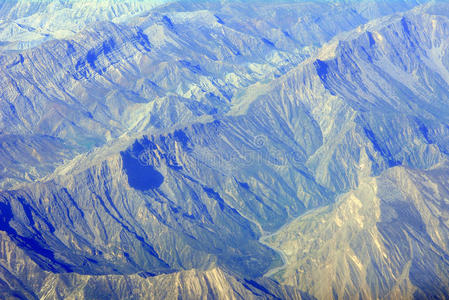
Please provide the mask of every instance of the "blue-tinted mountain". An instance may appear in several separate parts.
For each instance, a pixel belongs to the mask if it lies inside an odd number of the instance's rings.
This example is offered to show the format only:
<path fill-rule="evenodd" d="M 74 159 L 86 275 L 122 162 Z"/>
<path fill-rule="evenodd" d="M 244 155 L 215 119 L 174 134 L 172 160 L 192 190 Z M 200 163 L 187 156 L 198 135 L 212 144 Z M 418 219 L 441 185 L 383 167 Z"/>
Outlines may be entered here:
<path fill-rule="evenodd" d="M 1 278 L 8 295 L 42 298 L 94 298 L 100 293 L 122 297 L 135 285 L 141 292 L 135 298 L 184 297 L 296 299 L 305 298 L 444 298 L 448 291 L 447 256 L 447 182 L 449 73 L 448 46 L 449 10 L 446 3 L 422 4 L 410 1 L 344 2 L 292 2 L 266 3 L 175 2 L 154 9 L 122 23 L 103 21 L 64 40 L 52 40 L 26 50 L 1 54 L 4 85 L 2 115 L 6 157 L 14 157 L 5 167 L 4 187 L 0 194 L 2 241 L 4 248 Z M 14 143 L 24 146 L 24 158 L 20 158 Z"/>

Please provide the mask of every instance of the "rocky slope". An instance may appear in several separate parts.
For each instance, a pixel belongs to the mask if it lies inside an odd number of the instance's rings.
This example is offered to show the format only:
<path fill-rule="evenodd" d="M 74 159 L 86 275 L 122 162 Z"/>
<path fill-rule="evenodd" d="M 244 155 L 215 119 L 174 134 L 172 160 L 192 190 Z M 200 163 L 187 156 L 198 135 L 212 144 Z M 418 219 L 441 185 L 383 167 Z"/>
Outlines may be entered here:
<path fill-rule="evenodd" d="M 448 152 L 446 103 L 448 98 L 447 53 L 448 45 L 443 37 L 447 32 L 447 16 L 430 13 L 424 8 L 402 15 L 384 18 L 368 24 L 337 38 L 322 48 L 319 53 L 268 86 L 263 95 L 249 98 L 248 114 L 265 115 L 267 120 L 277 120 L 275 128 L 291 130 L 300 145 L 304 147 L 306 137 L 316 137 L 315 142 L 311 139 L 308 145 L 314 145 L 306 156 L 305 165 L 312 170 L 318 182 L 338 192 L 357 186 L 359 176 L 376 175 L 386 168 L 401 164 L 419 168 L 427 168 L 444 159 Z M 241 110 L 241 106 L 237 106 L 237 112 Z"/>
<path fill-rule="evenodd" d="M 426 171 L 397 167 L 392 168 L 384 172 L 378 177 L 364 179 L 355 190 L 341 196 L 335 204 L 312 211 L 294 221 L 268 240 L 269 243 L 283 251 L 287 257 L 286 267 L 275 276 L 287 284 L 300 287 L 319 299 L 341 298 L 386 299 L 444 299 L 449 292 L 448 267 L 449 262 L 448 225 L 449 220 L 448 207 L 448 166 L 445 164 Z"/>
<path fill-rule="evenodd" d="M 7 50 L 21 50 L 34 47 L 46 41 L 54 39 L 63 39 L 71 36 L 83 29 L 97 22 L 106 21 L 122 22 L 140 13 L 167 2 L 163 0 L 128 0 L 124 1 L 110 0 L 60 0 L 56 1 L 44 0 L 5 0 L 0 2 L 0 36 L 1 44 L 0 49 Z"/>
<path fill-rule="evenodd" d="M 75 273 L 56 274 L 42 269 L 20 248 L 3 231 L 0 235 L 0 247 L 1 251 L 0 262 L 0 298 L 5 299 L 96 299 L 100 298 L 121 299 L 212 299 L 312 299 L 308 295 L 292 288 L 283 287 L 271 280 L 263 279 L 256 281 L 242 279 L 234 276 L 218 268 L 214 268 L 207 271 L 190 270 L 153 277 L 145 273 L 129 275 L 82 275 Z"/>
<path fill-rule="evenodd" d="M 396 4 L 378 4 L 367 1 L 366 5 L 355 9 L 350 5 L 321 2 L 304 2 L 285 4 L 257 3 L 257 11 L 242 3 L 198 2 L 182 2 L 163 6 L 122 22 L 113 22 L 111 17 L 81 29 L 66 39 L 52 40 L 23 51 L 1 51 L 0 56 L 0 84 L 6 88 L 1 90 L 0 117 L 0 133 L 5 134 L 48 135 L 62 140 L 67 146 L 65 152 L 80 148 L 79 153 L 129 132 L 144 132 L 152 128 L 166 128 L 177 124 L 195 121 L 203 116 L 221 114 L 229 109 L 231 100 L 245 88 L 257 82 L 270 80 L 284 74 L 309 55 L 311 51 L 341 32 L 355 27 L 372 18 L 407 8 L 417 3 L 400 1 Z M 51 18 L 37 17 L 33 14 L 45 14 L 50 2 L 4 1 L 1 13 L 16 21 L 25 16 L 33 20 L 43 19 L 54 25 Z M 119 4 L 123 11 L 115 10 L 116 15 L 134 14 L 133 6 L 126 11 L 127 4 Z M 28 178 L 16 176 L 12 178 L 2 178 L 2 182 L 17 183 Z M 83 3 L 67 1 L 60 5 L 78 5 L 87 11 L 95 2 L 85 8 Z M 24 161 L 18 161 L 14 168 L 32 167 Z M 378 13 L 365 14 L 378 5 L 380 9 Z M 54 3 L 56 11 L 66 11 Z M 97 11 L 109 15 L 99 7 Z M 75 15 L 86 15 L 75 10 Z M 42 176 L 48 172 L 38 172 Z"/>

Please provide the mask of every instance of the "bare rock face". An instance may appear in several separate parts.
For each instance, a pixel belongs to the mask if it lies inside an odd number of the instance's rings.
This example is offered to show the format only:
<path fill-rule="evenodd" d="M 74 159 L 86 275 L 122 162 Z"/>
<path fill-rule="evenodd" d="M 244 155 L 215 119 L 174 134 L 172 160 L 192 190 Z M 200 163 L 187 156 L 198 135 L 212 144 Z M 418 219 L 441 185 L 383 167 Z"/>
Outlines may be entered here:
<path fill-rule="evenodd" d="M 415 1 L 238 2 L 173 2 L 148 10 L 156 2 L 134 1 L 109 1 L 105 11 L 92 1 L 35 2 L 13 1 L 0 4 L 0 16 L 9 16 L 0 25 L 0 36 L 13 32 L 0 47 L 0 121 L 0 297 L 34 299 L 175 299 L 341 299 L 443 298 L 449 293 L 447 184 L 449 144 L 449 42 L 449 9 L 446 3 L 421 4 Z M 59 38 L 61 11 L 70 16 L 80 14 L 87 17 L 67 26 L 74 34 Z M 29 37 L 26 32 L 40 33 L 46 28 L 48 37 Z M 22 28 L 20 34 L 8 29 L 13 23 Z M 87 15 L 97 17 L 99 22 L 88 22 Z"/>
<path fill-rule="evenodd" d="M 324 2 L 280 4 L 258 3 L 256 9 L 240 3 L 197 2 L 175 3 L 147 10 L 162 1 L 43 1 L 3 1 L 0 8 L 0 41 L 6 45 L 0 56 L 0 83 L 2 87 L 0 109 L 0 134 L 46 135 L 63 140 L 50 147 L 61 147 L 61 142 L 66 143 L 61 152 L 72 153 L 70 157 L 111 141 L 124 134 L 144 132 L 202 120 L 206 117 L 226 113 L 231 107 L 231 100 L 240 94 L 242 90 L 258 82 L 271 80 L 288 72 L 317 48 L 340 32 L 352 29 L 370 19 L 412 7 L 417 3 L 375 4 L 368 1 L 367 8 L 382 6 L 381 12 L 366 17 L 366 7 L 354 9 L 352 5 L 340 5 Z M 24 158 L 12 162 L 11 169 L 36 168 L 32 178 L 44 176 L 61 163 L 57 160 L 47 168 L 37 167 Z M 28 43 L 22 51 L 8 50 L 9 40 L 3 34 L 10 35 L 20 43 Z M 28 177 L 17 174 L 1 180 L 9 186 L 18 181 L 32 181 Z M 58 39 L 57 31 L 74 32 Z M 12 30 L 10 26 L 19 27 L 21 31 Z M 333 10 L 332 18 L 327 12 Z"/>
<path fill-rule="evenodd" d="M 447 180 L 448 168 L 446 164 L 426 171 L 397 167 L 387 170 L 378 177 L 364 179 L 357 189 L 341 196 L 335 204 L 309 213 L 297 219 L 269 239 L 269 243 L 283 251 L 287 257 L 287 266 L 276 275 L 281 281 L 302 288 L 318 298 L 351 297 L 395 299 L 402 298 L 444 298 L 449 289 L 448 272 L 448 247 Z"/>
<path fill-rule="evenodd" d="M 1 18 L 0 29 L 0 39 L 2 42 L 1 48 L 7 50 L 21 50 L 37 46 L 44 42 L 54 39 L 60 39 L 69 38 L 84 28 L 97 22 L 106 21 L 120 22 L 139 14 L 161 4 L 168 2 L 163 0 L 134 0 L 120 1 L 114 0 L 100 1 L 96 0 L 68 1 L 35 0 L 31 1 L 17 0 L 3 1 L 0 5 L 0 14 Z"/>
<path fill-rule="evenodd" d="M 227 203 L 214 189 L 166 165 L 160 166 L 157 170 L 152 166 L 142 166 L 135 155 L 136 144 L 133 149 L 127 150 L 85 170 L 41 183 L 2 194 L 2 205 L 7 215 L 5 222 L 6 231 L 23 246 L 36 253 L 36 258 L 44 268 L 60 272 L 74 271 L 78 273 L 132 273 L 143 271 L 155 274 L 179 269 L 206 268 L 216 265 L 224 266 L 252 277 L 260 276 L 277 261 L 273 251 L 257 242 L 260 233 L 258 228 Z"/>
<path fill-rule="evenodd" d="M 307 294 L 291 288 L 281 287 L 273 281 L 265 279 L 258 282 L 251 280 L 247 280 L 236 277 L 218 268 L 202 271 L 194 270 L 178 272 L 154 277 L 145 272 L 129 275 L 83 275 L 75 273 L 54 273 L 42 269 L 29 256 L 10 239 L 8 235 L 2 232 L 0 238 L 1 255 L 0 260 L 0 296 L 5 299 L 94 299 L 107 297 L 113 299 L 172 299 L 176 298 L 189 299 L 193 298 L 200 299 L 278 299 L 282 298 L 289 299 L 311 299 Z"/>

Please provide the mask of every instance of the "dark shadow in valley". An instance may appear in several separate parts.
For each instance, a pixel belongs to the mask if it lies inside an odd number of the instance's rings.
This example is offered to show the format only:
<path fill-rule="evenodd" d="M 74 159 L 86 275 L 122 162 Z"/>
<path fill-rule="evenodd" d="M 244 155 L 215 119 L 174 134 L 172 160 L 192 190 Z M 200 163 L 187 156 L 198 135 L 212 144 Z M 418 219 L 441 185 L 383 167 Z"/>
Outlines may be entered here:
<path fill-rule="evenodd" d="M 152 166 L 142 165 L 139 160 L 132 156 L 131 152 L 121 152 L 123 162 L 123 166 L 128 178 L 128 184 L 135 189 L 143 191 L 154 189 L 160 187 L 164 180 L 163 175 L 159 172 Z"/>

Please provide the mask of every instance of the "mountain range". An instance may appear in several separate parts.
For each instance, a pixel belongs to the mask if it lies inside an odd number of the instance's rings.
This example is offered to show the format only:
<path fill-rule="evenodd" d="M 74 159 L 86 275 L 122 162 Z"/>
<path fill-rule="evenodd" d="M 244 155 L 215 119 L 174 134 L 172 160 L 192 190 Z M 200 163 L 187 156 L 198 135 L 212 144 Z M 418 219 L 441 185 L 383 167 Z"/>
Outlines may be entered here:
<path fill-rule="evenodd" d="M 443 2 L 411 1 L 201 1 L 72 1 L 0 1 L 0 158 L 0 297 L 11 299 L 160 299 L 164 298 L 203 299 L 445 299 L 449 293 L 449 191 L 448 183 L 449 127 L 449 5 Z"/>

